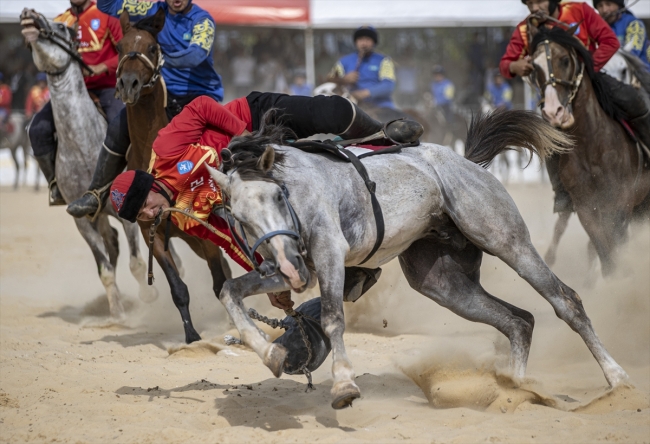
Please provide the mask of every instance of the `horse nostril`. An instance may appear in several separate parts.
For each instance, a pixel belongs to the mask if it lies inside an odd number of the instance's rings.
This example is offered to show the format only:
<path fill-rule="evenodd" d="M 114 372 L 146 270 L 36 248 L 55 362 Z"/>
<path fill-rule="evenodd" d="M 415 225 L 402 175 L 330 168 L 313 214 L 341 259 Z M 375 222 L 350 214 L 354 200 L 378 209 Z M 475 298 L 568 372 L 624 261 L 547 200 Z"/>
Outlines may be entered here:
<path fill-rule="evenodd" d="M 132 87 L 134 90 L 137 86 L 139 82 L 138 83 L 138 79 L 134 79 L 132 83 Z"/>
<path fill-rule="evenodd" d="M 556 111 L 556 116 L 560 116 L 563 112 L 564 108 L 561 106 L 559 106 Z"/>

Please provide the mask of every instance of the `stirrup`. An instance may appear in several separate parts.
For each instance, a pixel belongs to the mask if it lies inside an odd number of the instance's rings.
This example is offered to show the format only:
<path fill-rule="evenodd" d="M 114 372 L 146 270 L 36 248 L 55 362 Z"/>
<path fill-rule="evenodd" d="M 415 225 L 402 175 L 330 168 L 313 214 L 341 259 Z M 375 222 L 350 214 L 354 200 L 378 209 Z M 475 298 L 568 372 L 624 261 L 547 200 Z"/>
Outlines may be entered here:
<path fill-rule="evenodd" d="M 63 203 L 57 203 L 55 202 L 57 201 L 52 198 L 52 188 L 57 185 L 57 182 L 56 178 L 54 178 L 49 182 L 48 183 L 48 202 L 49 206 L 59 206 L 67 204 L 61 195 L 61 201 L 62 199 Z M 60 190 L 58 190 L 58 186 L 57 186 L 57 190 L 60 195 Z"/>
<path fill-rule="evenodd" d="M 93 196 L 98 202 L 98 208 L 94 213 L 86 215 L 85 217 L 89 218 L 91 222 L 95 222 L 104 207 L 103 202 L 101 195 L 103 193 L 109 188 L 112 183 L 112 181 L 104 186 L 96 190 L 95 189 L 86 191 L 82 196 L 89 195 Z"/>

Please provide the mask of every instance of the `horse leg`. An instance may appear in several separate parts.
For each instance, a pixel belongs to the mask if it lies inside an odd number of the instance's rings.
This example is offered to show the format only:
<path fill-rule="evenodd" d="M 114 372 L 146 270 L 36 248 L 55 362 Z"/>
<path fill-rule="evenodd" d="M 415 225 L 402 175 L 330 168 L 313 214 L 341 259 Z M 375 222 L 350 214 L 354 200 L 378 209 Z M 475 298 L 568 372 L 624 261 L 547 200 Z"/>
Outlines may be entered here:
<path fill-rule="evenodd" d="M 16 170 L 16 174 L 14 184 L 12 189 L 17 190 L 19 186 L 19 178 L 21 169 L 20 168 L 20 164 L 17 155 L 17 146 L 11 146 L 10 149 L 11 154 L 13 162 L 14 162 Z M 25 170 L 24 169 L 26 175 L 26 168 Z"/>
<path fill-rule="evenodd" d="M 114 269 L 116 268 L 119 254 L 119 247 L 118 234 L 117 230 L 110 225 L 108 218 L 106 217 L 97 219 L 97 227 L 104 241 L 105 247 L 108 253 L 110 262 Z"/>
<path fill-rule="evenodd" d="M 584 285 L 588 288 L 593 288 L 595 284 L 597 277 L 598 254 L 594 244 L 590 240 L 587 245 L 588 261 L 588 270 L 586 274 L 587 276 Z"/>
<path fill-rule="evenodd" d="M 600 260 L 601 266 L 601 272 L 604 278 L 611 275 L 616 269 L 615 258 L 617 243 L 615 237 L 615 233 L 610 232 L 616 221 L 609 218 L 593 203 L 588 205 L 576 205 L 576 212 L 596 251 Z M 627 223 L 623 224 L 627 227 Z"/>
<path fill-rule="evenodd" d="M 570 219 L 572 213 L 568 211 L 564 211 L 559 213 L 554 229 L 553 239 L 544 257 L 545 261 L 549 266 L 553 266 L 556 260 L 557 250 L 560 240 L 567 228 L 569 219 Z"/>
<path fill-rule="evenodd" d="M 143 302 L 150 303 L 154 301 L 158 298 L 158 289 L 154 286 L 149 286 L 147 280 L 147 265 L 140 253 L 140 249 L 139 239 L 140 237 L 138 225 L 127 221 L 123 219 L 120 219 L 127 238 L 130 256 L 129 263 L 129 267 L 132 274 L 138 283 L 139 289 L 139 297 Z"/>
<path fill-rule="evenodd" d="M 170 239 L 169 244 L 169 248 L 168 248 L 172 258 L 177 270 L 179 276 L 182 280 L 184 277 L 185 271 L 182 262 L 182 260 L 178 254 L 175 247 L 173 243 Z"/>
<path fill-rule="evenodd" d="M 281 376 L 287 351 L 282 345 L 270 343 L 268 336 L 261 332 L 246 312 L 243 303 L 243 298 L 257 294 L 285 291 L 291 289 L 278 274 L 263 279 L 257 271 L 252 271 L 240 277 L 226 281 L 223 286 L 219 298 L 239 332 L 241 340 L 254 350 L 276 377 Z"/>
<path fill-rule="evenodd" d="M 105 241 L 97 228 L 97 224 L 92 224 L 87 218 L 74 219 L 79 231 L 90 247 L 97 264 L 100 278 L 105 288 L 109 304 L 111 316 L 115 318 L 121 318 L 124 314 L 124 310 L 120 298 L 120 293 L 115 281 L 115 268 L 110 259 L 109 254 L 106 250 Z M 102 218 L 106 220 L 107 216 L 101 214 L 98 223 Z"/>
<path fill-rule="evenodd" d="M 173 301 L 180 313 L 183 323 L 185 334 L 185 340 L 188 344 L 202 339 L 193 326 L 189 310 L 189 304 L 190 298 L 187 286 L 180 277 L 170 251 L 165 251 L 164 246 L 164 231 L 159 229 L 155 234 L 153 248 L 153 254 L 164 273 L 170 286 Z M 139 226 L 145 239 L 149 239 L 149 224 Z"/>
<path fill-rule="evenodd" d="M 453 220 L 464 235 L 478 247 L 500 258 L 512 268 L 552 305 L 557 316 L 564 321 L 579 334 L 601 367 L 608 382 L 614 387 L 627 379 L 627 375 L 606 350 L 594 330 L 577 293 L 557 278 L 538 254 L 531 242 L 528 230 L 514 203 L 503 188 L 485 173 L 480 176 L 465 175 L 463 179 L 466 186 L 473 190 L 461 199 L 446 201 L 452 209 Z M 494 182 L 494 186 L 479 188 L 478 183 Z"/>
<path fill-rule="evenodd" d="M 448 245 L 442 245 L 430 239 L 422 239 L 412 244 L 399 258 L 400 264 L 407 280 L 412 288 L 467 320 L 491 325 L 507 337 L 511 344 L 510 367 L 515 381 L 521 380 L 525 375 L 527 361 L 531 344 L 534 325 L 534 318 L 532 314 L 495 297 L 485 291 L 479 281 L 482 252 L 469 242 L 463 250 L 459 251 Z"/>

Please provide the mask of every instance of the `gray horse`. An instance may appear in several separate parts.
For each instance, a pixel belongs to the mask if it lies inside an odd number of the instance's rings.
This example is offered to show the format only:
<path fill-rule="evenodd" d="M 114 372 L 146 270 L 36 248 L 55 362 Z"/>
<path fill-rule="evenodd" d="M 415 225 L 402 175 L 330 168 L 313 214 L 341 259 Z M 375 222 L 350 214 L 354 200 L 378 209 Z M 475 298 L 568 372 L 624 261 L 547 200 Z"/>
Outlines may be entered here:
<path fill-rule="evenodd" d="M 0 131 L 0 149 L 6 148 L 10 150 L 11 156 L 16 168 L 16 175 L 13 188 L 18 189 L 20 182 L 20 178 L 21 166 L 17 154 L 18 148 L 21 147 L 23 151 L 23 158 L 22 171 L 24 172 L 23 179 L 23 185 L 25 184 L 27 175 L 27 169 L 28 159 L 31 154 L 31 146 L 27 132 L 27 120 L 24 114 L 18 111 L 13 111 L 9 117 L 8 121 L 14 130 L 9 134 Z M 37 170 L 35 190 L 39 190 L 39 175 Z"/>
<path fill-rule="evenodd" d="M 27 9 L 21 14 L 22 32 L 31 47 L 34 62 L 39 70 L 46 72 L 57 133 L 58 145 L 56 164 L 56 175 L 59 188 L 67 203 L 78 198 L 87 190 L 108 125 L 93 103 L 85 87 L 81 69 L 69 52 L 75 52 L 74 39 L 76 31 L 61 24 L 46 20 L 43 16 Z M 115 278 L 115 268 L 119 251 L 117 230 L 110 226 L 108 216 L 118 217 L 109 205 L 95 221 L 84 218 L 74 220 L 79 231 L 90 247 L 96 261 L 100 278 L 106 290 L 111 316 L 121 318 L 124 312 Z M 120 219 L 127 237 L 130 251 L 130 269 L 139 284 L 139 296 L 145 303 L 157 299 L 157 290 L 146 283 L 146 264 L 139 252 L 139 231 L 138 226 Z M 54 43 L 53 39 L 57 40 L 65 49 Z"/>
<path fill-rule="evenodd" d="M 510 365 L 515 382 L 524 378 L 534 324 L 533 314 L 488 294 L 479 282 L 482 252 L 497 256 L 512 268 L 552 305 L 557 315 L 579 334 L 601 367 L 609 384 L 614 387 L 628 380 L 627 374 L 608 353 L 594 331 L 578 294 L 553 274 L 532 245 L 528 230 L 513 201 L 499 181 L 483 168 L 444 147 L 431 144 L 402 149 L 400 153 L 372 156 L 363 161 L 371 179 L 376 180 L 376 196 L 383 211 L 385 234 L 379 249 L 364 263 L 375 243 L 378 232 L 368 189 L 352 165 L 277 144 L 277 137 L 262 134 L 234 140 L 231 144 L 232 158 L 223 172 L 210 168 L 210 173 L 229 200 L 232 215 L 252 243 L 264 239 L 258 249 L 265 259 L 259 271 L 225 282 L 220 298 L 247 345 L 251 346 L 276 376 L 280 376 L 287 353 L 282 346 L 271 343 L 245 313 L 242 300 L 249 295 L 292 289 L 300 292 L 319 283 L 322 300 L 321 323 L 332 344 L 334 384 L 331 391 L 333 408 L 344 408 L 360 395 L 352 365 L 346 354 L 343 338 L 344 329 L 343 296 L 345 267 L 378 267 L 397 257 L 411 287 L 465 319 L 490 325 L 508 337 L 511 345 Z M 509 146 L 525 147 L 544 158 L 569 146 L 569 140 L 534 115 L 523 111 L 494 112 L 473 122 L 468 140 L 468 153 L 475 162 L 484 163 Z M 300 223 L 293 222 L 293 209 Z"/>

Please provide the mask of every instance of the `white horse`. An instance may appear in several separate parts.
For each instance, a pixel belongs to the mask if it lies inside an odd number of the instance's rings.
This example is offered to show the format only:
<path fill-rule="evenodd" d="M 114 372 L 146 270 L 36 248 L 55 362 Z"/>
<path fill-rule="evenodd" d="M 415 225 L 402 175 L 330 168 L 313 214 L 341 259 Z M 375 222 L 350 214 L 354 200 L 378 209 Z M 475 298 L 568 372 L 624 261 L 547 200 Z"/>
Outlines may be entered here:
<path fill-rule="evenodd" d="M 93 103 L 86 89 L 80 65 L 75 59 L 76 49 L 74 40 L 76 31 L 61 24 L 46 20 L 43 16 L 32 10 L 25 9 L 21 15 L 22 32 L 31 48 L 34 61 L 39 71 L 46 71 L 58 141 L 56 164 L 56 175 L 59 188 L 67 203 L 78 198 L 87 190 L 105 136 L 107 124 Z M 121 221 L 128 240 L 130 254 L 130 269 L 139 284 L 139 296 L 145 303 L 157 299 L 157 289 L 147 286 L 146 265 L 139 252 L 139 229 L 137 225 L 118 219 L 111 205 L 107 207 L 94 222 L 86 218 L 74 219 L 79 231 L 90 247 L 96 261 L 100 278 L 106 290 L 111 316 L 119 318 L 123 316 L 124 310 L 115 278 L 115 268 L 119 251 L 117 230 L 109 225 L 108 214 Z"/>
<path fill-rule="evenodd" d="M 254 271 L 225 283 L 220 298 L 246 344 L 250 345 L 277 377 L 281 374 L 288 351 L 279 344 L 272 344 L 245 313 L 242 299 L 250 295 L 292 289 L 299 292 L 320 283 L 323 331 L 330 338 L 333 355 L 332 408 L 345 408 L 360 396 L 353 368 L 345 350 L 343 300 L 346 267 L 376 268 L 398 256 L 403 272 L 412 288 L 468 320 L 491 325 L 509 338 L 511 346 L 510 364 L 515 381 L 524 378 L 534 325 L 534 315 L 488 294 L 480 283 L 480 268 L 483 251 L 498 257 L 511 267 L 554 307 L 555 313 L 582 337 L 612 387 L 627 382 L 627 374 L 612 358 L 595 333 L 578 294 L 559 279 L 544 262 L 531 243 L 529 232 L 511 197 L 497 179 L 474 162 L 485 164 L 509 146 L 522 146 L 545 157 L 569 143 L 566 137 L 529 112 L 519 111 L 496 112 L 473 123 L 468 138 L 466 159 L 442 146 L 430 144 L 407 148 L 398 153 L 371 156 L 362 161 L 371 180 L 362 178 L 350 163 L 331 161 L 323 156 L 284 146 L 275 129 L 231 142 L 231 156 L 224 150 L 224 173 L 208 167 L 211 175 L 227 197 L 232 217 L 241 224 L 247 239 L 254 244 L 250 257 L 257 248 L 266 261 Z M 375 217 L 375 201 L 380 203 L 384 216 Z"/>

